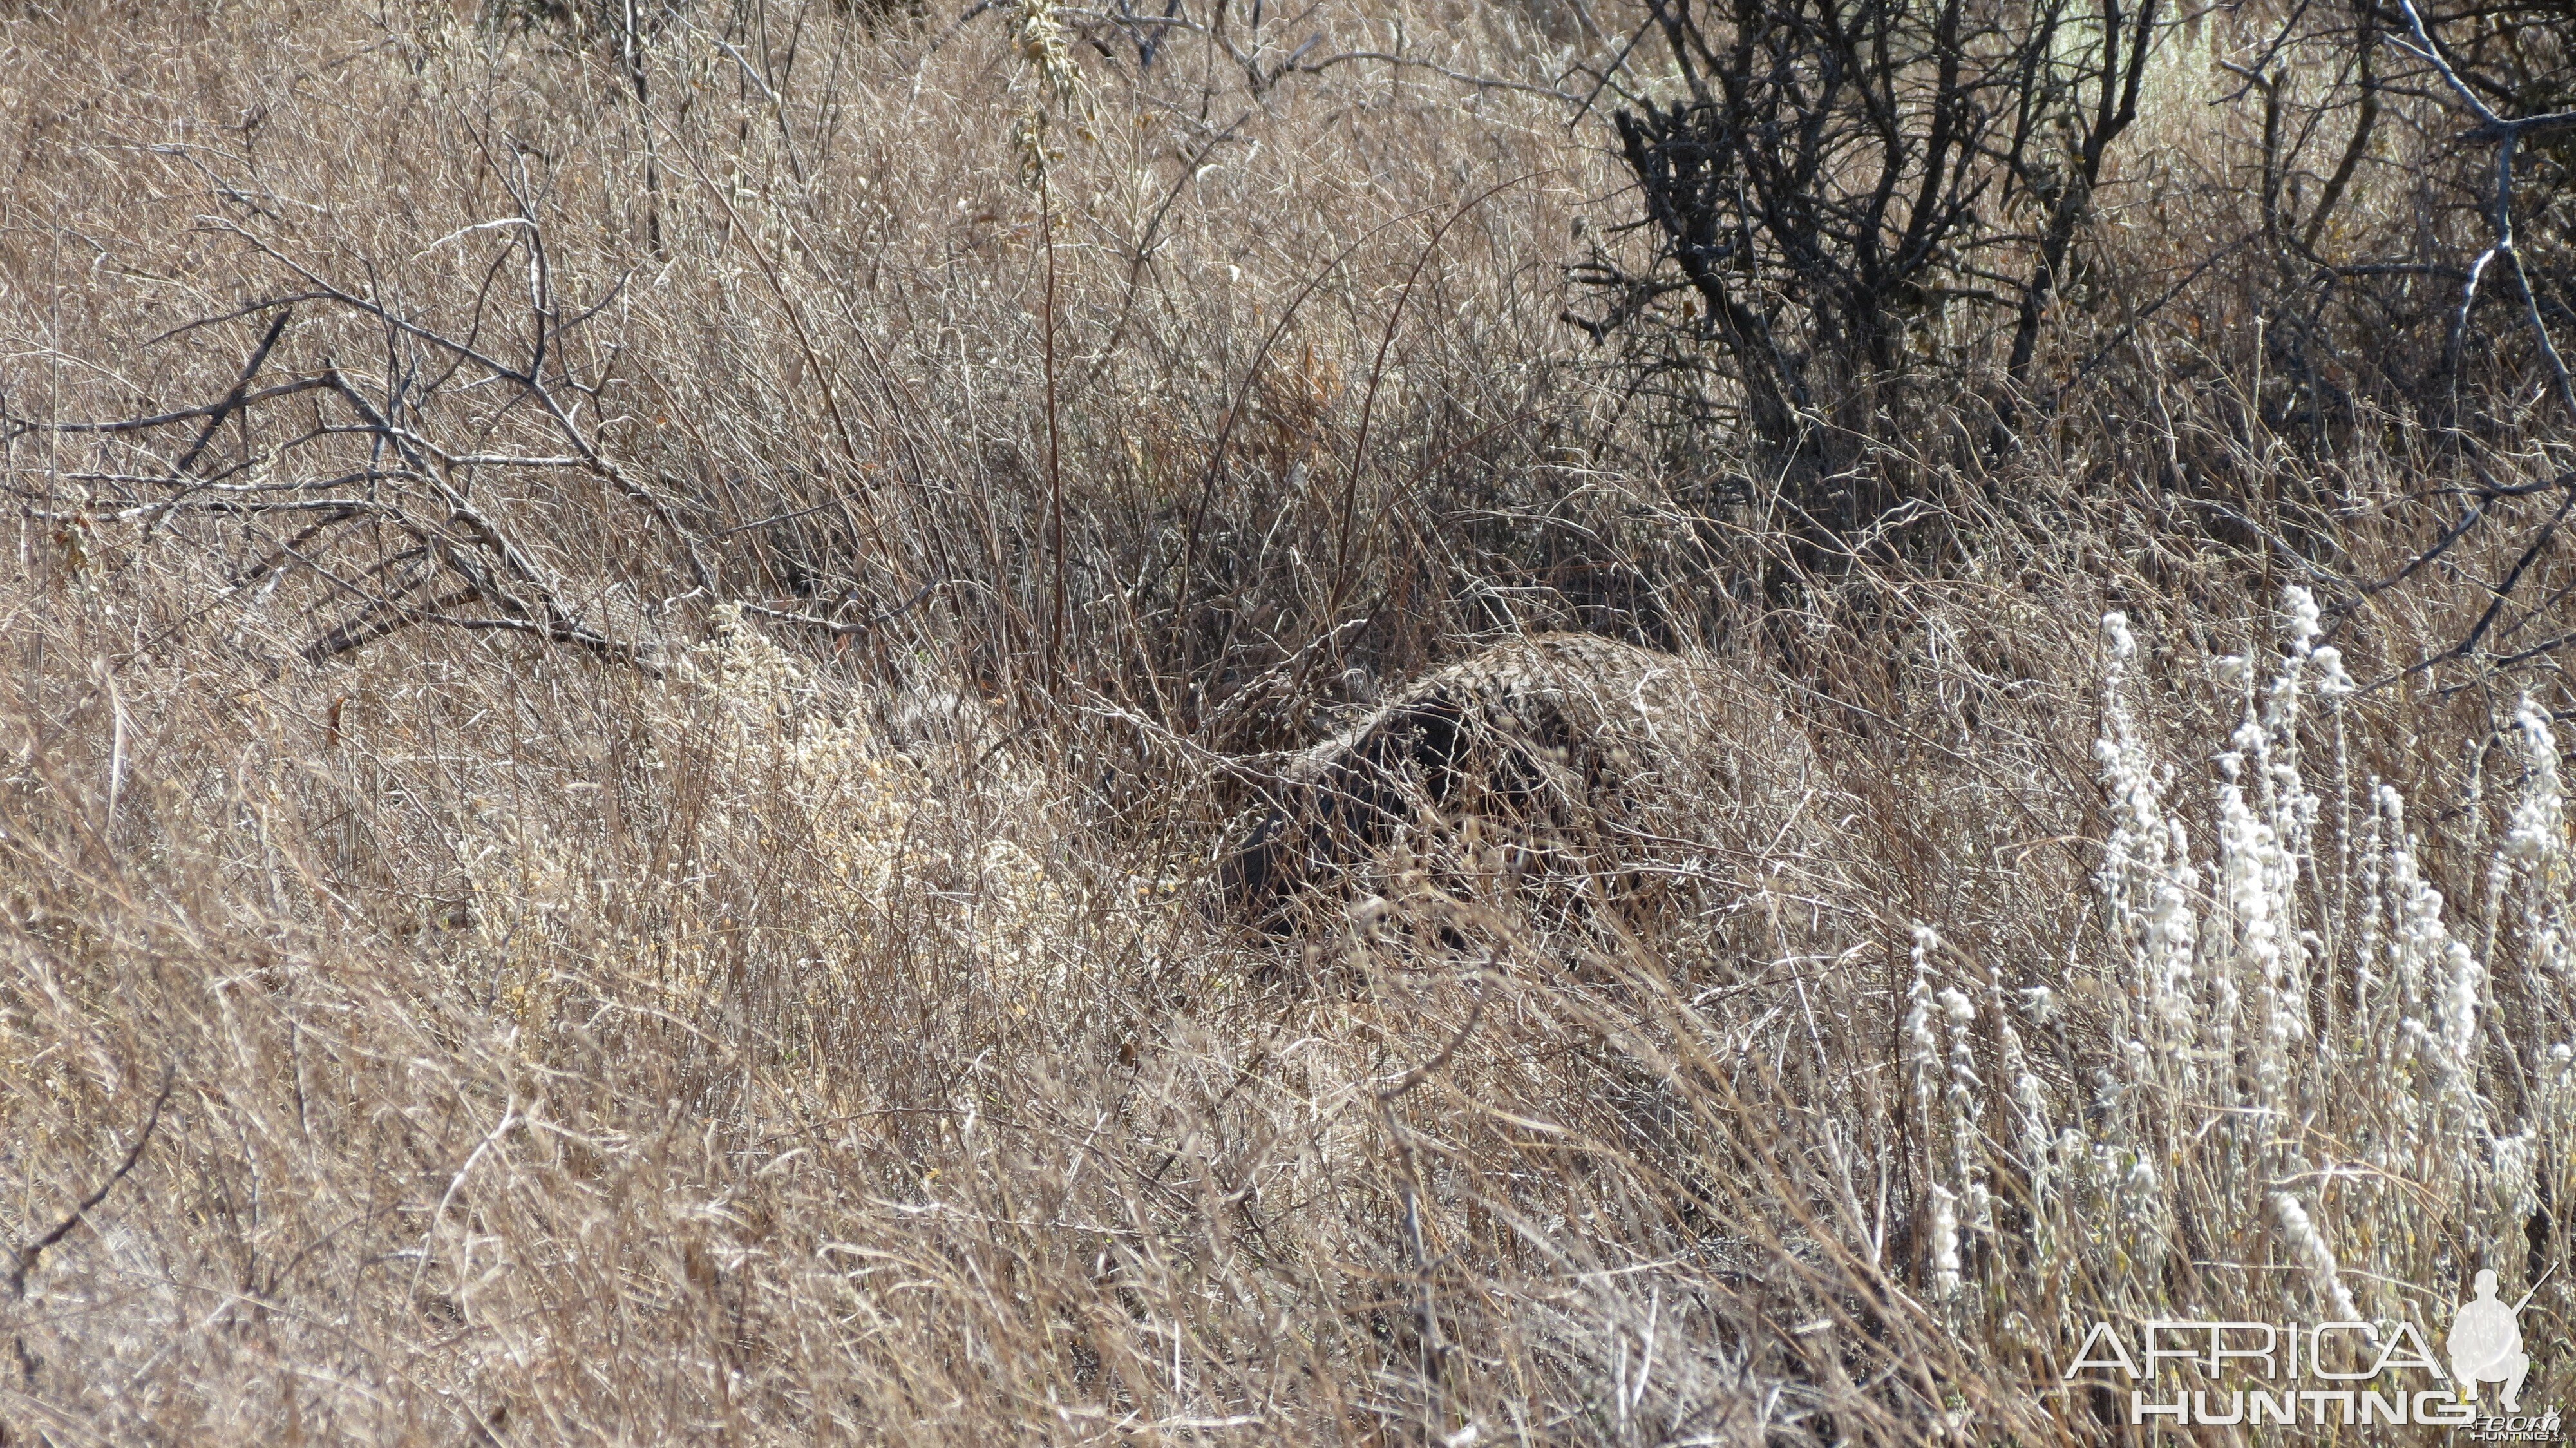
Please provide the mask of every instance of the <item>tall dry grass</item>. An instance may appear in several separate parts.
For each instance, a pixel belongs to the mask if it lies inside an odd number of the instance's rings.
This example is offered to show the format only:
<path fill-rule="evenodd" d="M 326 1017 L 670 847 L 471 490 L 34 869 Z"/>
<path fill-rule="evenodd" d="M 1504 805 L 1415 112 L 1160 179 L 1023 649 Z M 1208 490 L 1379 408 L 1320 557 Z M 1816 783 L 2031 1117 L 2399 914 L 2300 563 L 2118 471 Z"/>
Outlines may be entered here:
<path fill-rule="evenodd" d="M 262 332 L 244 305 L 326 285 L 431 331 L 561 347 L 583 434 L 682 526 L 581 468 L 480 465 L 471 499 L 618 651 L 424 623 L 310 662 L 386 544 L 358 528 L 278 564 L 292 524 L 161 502 L 136 479 L 168 439 L 12 428 L 0 805 L 1 1439 L 19 1441 L 2060 1442 L 2122 1438 L 2122 1407 L 2062 1381 L 2092 1320 L 2444 1318 L 2483 1265 L 2518 1295 L 2568 1255 L 2568 887 L 2555 664 L 2409 671 L 2468 627 L 2531 535 L 2514 510 L 2391 590 L 2456 462 L 2396 424 L 2346 429 L 2322 452 L 2286 426 L 2229 274 L 2133 338 L 2010 457 L 1877 456 L 1953 477 L 1904 527 L 1939 546 L 1863 547 L 1830 572 L 1765 509 L 1759 458 L 1659 432 L 1559 313 L 1575 236 L 1624 222 L 1612 165 L 1556 93 L 1619 32 L 1595 10 L 1368 4 L 1179 30 L 1143 68 L 1134 33 L 1064 10 L 1084 97 L 1039 94 L 1012 15 L 756 6 L 669 14 L 624 45 L 607 11 L 23 9 L 0 22 L 12 180 L 0 194 L 0 384 L 12 419 L 114 419 L 221 397 Z M 1207 878 L 1248 769 L 1473 638 L 1566 625 L 1636 632 L 1717 663 L 1765 757 L 1526 879 L 1478 829 L 1429 830 L 1283 936 L 1228 918 Z M 561 429 L 377 313 L 302 302 L 269 376 L 338 371 L 409 430 L 461 455 L 551 454 Z M 2104 287 L 2163 285 L 2188 231 L 2242 198 L 2243 115 L 2188 104 L 2227 83 L 2178 38 L 2148 147 L 2106 231 Z M 223 457 L 351 466 L 382 440 L 299 398 L 217 430 Z M 2538 1404 L 2565 1391 L 2566 1275 L 2526 1311 Z M 2511 482 L 2563 468 L 2563 431 L 2534 423 L 2481 462 Z M 1663 911 L 1634 911 L 1593 876 L 1683 881 Z M 1022 178 L 1032 105 L 1047 115 L 1045 202 Z M 2139 316 L 2106 303 L 2065 373 Z"/>

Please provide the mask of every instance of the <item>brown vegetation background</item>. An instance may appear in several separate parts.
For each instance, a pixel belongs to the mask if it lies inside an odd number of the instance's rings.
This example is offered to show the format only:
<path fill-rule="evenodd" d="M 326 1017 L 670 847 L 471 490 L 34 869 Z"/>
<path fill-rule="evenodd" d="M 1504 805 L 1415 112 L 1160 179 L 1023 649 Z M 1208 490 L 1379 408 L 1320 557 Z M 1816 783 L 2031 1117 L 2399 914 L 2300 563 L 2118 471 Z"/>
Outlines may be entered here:
<path fill-rule="evenodd" d="M 2493 153 L 2374 11 L 2385 91 L 2362 146 L 2351 28 L 2260 5 L 2169 16 L 2024 373 L 2006 367 L 2011 314 L 1924 304 L 1904 378 L 1862 378 L 1814 453 L 1750 439 L 1677 290 L 1597 340 L 1601 266 L 1652 276 L 1656 250 L 1605 112 L 1670 80 L 1651 46 L 1599 90 L 1648 14 L 1558 0 L 1121 10 L 255 4 L 10 6 L 0 16 L 0 537 L 0 1442 L 2101 1442 L 2125 1437 L 2125 1403 L 2063 1382 L 2085 1323 L 2315 1319 L 2337 1299 L 2436 1331 L 2481 1265 L 2517 1296 L 2566 1260 L 2576 1118 L 2554 755 L 2517 718 L 2558 719 L 2570 422 L 2513 292 L 2454 325 Z M 1566 628 L 1680 649 L 1723 680 L 1747 751 L 1643 835 L 1530 843 L 1443 821 L 1269 930 L 1230 913 L 1210 880 L 1267 767 L 1406 679 L 1496 637 Z M 2198 1000 L 2276 1013 L 2153 1062 L 2118 791 L 2104 786 L 2108 610 L 2137 631 L 2123 687 L 2192 859 Z M 2267 896 L 2232 893 L 2215 756 L 2271 729 L 2248 786 L 2297 745 L 2316 801 Z M 2526 147 L 2521 253 L 2547 326 L 2566 309 L 2565 133 Z M 2311 589 L 2359 693 L 2277 712 L 2285 589 Z M 2548 26 L 2496 41 L 2514 115 L 2566 109 Z M 2565 1270 L 2524 1313 L 2537 1404 L 2573 1383 Z M 2310 985 L 2264 974 L 2249 911 L 2271 898 Z M 2021 286 L 2040 233 L 1998 208 L 1994 286 Z"/>

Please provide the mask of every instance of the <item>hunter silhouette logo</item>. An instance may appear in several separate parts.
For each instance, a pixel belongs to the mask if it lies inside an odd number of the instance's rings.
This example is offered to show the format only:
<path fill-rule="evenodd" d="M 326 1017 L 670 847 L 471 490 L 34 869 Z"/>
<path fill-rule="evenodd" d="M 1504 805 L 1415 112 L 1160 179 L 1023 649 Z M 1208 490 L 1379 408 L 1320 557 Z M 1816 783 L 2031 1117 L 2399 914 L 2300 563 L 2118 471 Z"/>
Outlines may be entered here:
<path fill-rule="evenodd" d="M 2501 1403 L 2507 1413 L 2519 1411 L 2518 1395 L 2530 1366 L 2530 1358 L 2524 1349 L 2517 1315 L 2533 1296 L 2531 1292 L 2509 1307 L 2496 1298 L 2497 1273 L 2481 1269 L 2474 1281 L 2475 1296 L 2460 1306 L 2447 1337 L 2455 1390 L 2463 1401 L 2474 1400 L 2482 1383 L 2502 1383 Z"/>

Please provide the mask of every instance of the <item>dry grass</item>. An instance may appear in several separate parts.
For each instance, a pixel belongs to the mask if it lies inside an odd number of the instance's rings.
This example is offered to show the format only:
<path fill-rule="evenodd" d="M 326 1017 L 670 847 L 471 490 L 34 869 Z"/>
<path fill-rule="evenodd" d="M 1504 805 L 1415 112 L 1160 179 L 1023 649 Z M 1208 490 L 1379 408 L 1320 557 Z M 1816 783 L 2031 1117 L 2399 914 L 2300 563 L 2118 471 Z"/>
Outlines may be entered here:
<path fill-rule="evenodd" d="M 2395 422 L 2355 424 L 2322 453 L 2275 429 L 2237 278 L 2217 270 L 2017 454 L 1971 467 L 1889 455 L 1954 483 L 1911 527 L 1939 546 L 1871 548 L 1830 577 L 1764 511 L 1758 460 L 1656 433 L 1559 313 L 1574 234 L 1622 222 L 1614 165 L 1550 89 L 1599 44 L 1573 5 L 1472 9 L 1380 0 L 1171 39 L 1149 71 L 1120 32 L 1068 10 L 1089 109 L 1037 95 L 1001 17 L 751 5 L 674 20 L 648 37 L 644 104 L 601 24 L 270 3 L 196 15 L 102 6 L 0 17 L 2 395 L 13 419 L 123 418 L 222 396 L 262 318 L 168 331 L 324 282 L 445 333 L 532 344 L 524 235 L 543 232 L 557 333 L 582 432 L 638 491 L 577 467 L 483 465 L 471 496 L 606 648 L 425 624 L 310 662 L 385 542 L 359 528 L 264 571 L 293 523 L 148 507 L 135 462 L 170 439 L 12 429 L 0 694 L 0 1441 L 2099 1442 L 2130 1433 L 2058 1376 L 2092 1320 L 2411 1318 L 2436 1331 L 2481 1265 L 2519 1293 L 2566 1257 L 2576 1154 L 2568 850 L 2555 786 L 2557 665 L 2399 672 L 2459 636 L 2524 540 L 2510 502 L 2449 561 L 2355 605 L 2333 636 L 2358 695 L 2280 623 L 2294 583 L 2336 598 L 2403 562 L 2448 456 Z M 1357 871 L 1379 903 L 1264 934 L 1226 916 L 1209 879 L 1250 758 L 1315 739 L 1372 690 L 1501 633 L 1627 625 L 1698 653 L 1779 747 L 1551 851 L 1534 881 L 1480 828 L 1430 830 Z M 2062 372 L 2120 332 L 2242 190 L 2243 116 L 2189 103 L 2227 82 L 2182 51 L 2106 231 L 2102 305 L 2060 342 Z M 303 303 L 267 376 L 341 375 L 451 453 L 552 454 L 555 424 L 359 309 Z M 2576 1293 L 2561 1270 L 2526 1312 L 2536 1404 L 2566 1392 Z M 337 414 L 300 398 L 215 431 L 226 458 L 275 450 Z M 2510 481 L 2565 467 L 2565 428 L 2519 418 L 2481 464 Z M 1252 85 L 1313 35 L 1308 58 L 1384 49 L 1528 91 L 1362 60 Z M 1015 134 L 1042 100 L 1053 145 L 1043 215 Z M 295 466 L 362 466 L 377 437 L 307 438 Z M 1610 872 L 1676 883 L 1652 910 L 1595 887 Z M 885 619 L 836 635 L 759 611 Z"/>

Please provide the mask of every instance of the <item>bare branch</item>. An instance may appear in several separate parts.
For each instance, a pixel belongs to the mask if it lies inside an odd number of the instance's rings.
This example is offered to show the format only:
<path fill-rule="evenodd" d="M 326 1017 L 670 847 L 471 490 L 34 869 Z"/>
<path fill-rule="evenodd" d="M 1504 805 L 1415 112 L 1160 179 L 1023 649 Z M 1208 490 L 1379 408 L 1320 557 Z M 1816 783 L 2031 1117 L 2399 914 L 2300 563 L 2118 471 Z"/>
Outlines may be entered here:
<path fill-rule="evenodd" d="M 12 417 L 0 410 L 0 424 L 5 424 L 12 436 L 41 432 L 76 434 L 117 434 L 149 430 L 203 417 L 220 417 L 236 409 L 282 397 L 331 387 L 327 378 L 306 378 L 215 403 L 145 417 L 107 422 L 46 422 Z"/>
<path fill-rule="evenodd" d="M 165 1063 L 163 1080 L 145 1124 L 119 1165 L 97 1188 L 82 1199 L 51 1230 L 18 1250 L 9 1277 L 9 1293 L 12 1301 L 24 1300 L 26 1280 L 43 1252 L 57 1244 L 80 1225 L 87 1213 L 99 1206 L 120 1182 L 133 1171 L 152 1139 L 175 1085 L 175 1064 Z"/>
<path fill-rule="evenodd" d="M 292 319 L 292 307 L 280 309 L 225 398 L 210 417 L 194 443 L 175 465 L 174 472 L 186 474 L 228 417 L 242 406 L 247 388 L 265 362 Z"/>

